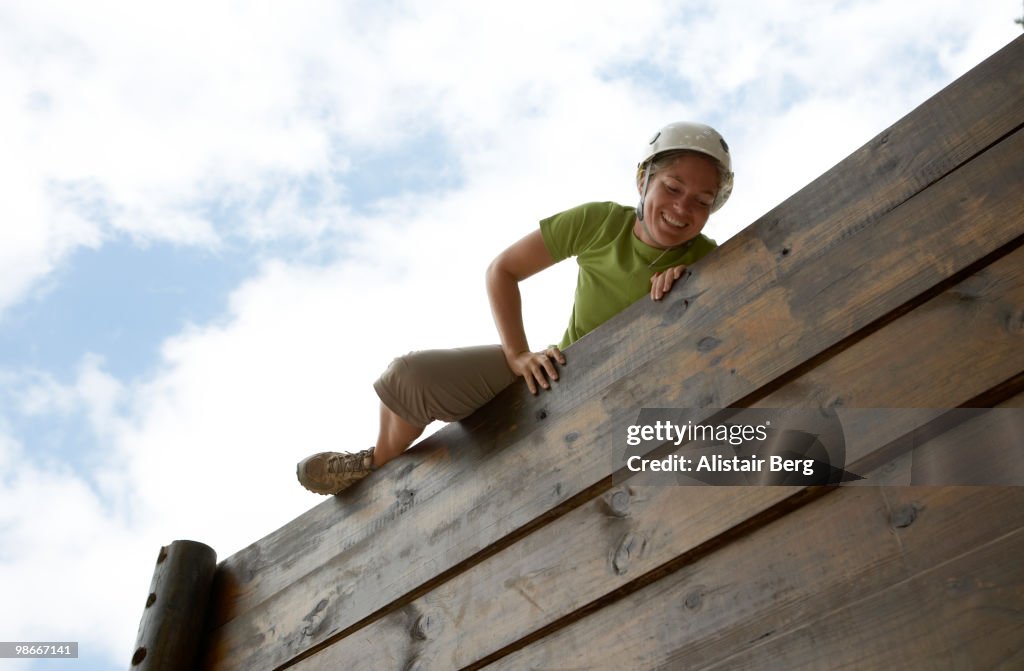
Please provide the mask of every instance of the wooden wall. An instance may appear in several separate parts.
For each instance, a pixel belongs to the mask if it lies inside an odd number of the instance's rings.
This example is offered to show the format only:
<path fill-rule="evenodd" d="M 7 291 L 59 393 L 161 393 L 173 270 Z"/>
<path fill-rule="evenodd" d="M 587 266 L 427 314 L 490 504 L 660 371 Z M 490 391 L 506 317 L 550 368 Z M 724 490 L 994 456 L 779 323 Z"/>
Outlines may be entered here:
<path fill-rule="evenodd" d="M 805 407 L 830 409 L 1024 407 L 1024 39 L 1017 39 L 693 266 L 662 304 L 642 300 L 572 347 L 557 390 L 534 398 L 517 384 L 462 424 L 450 425 L 351 490 L 324 501 L 286 526 L 219 563 L 203 668 L 217 671 L 282 669 L 619 669 L 1024 668 L 1024 487 L 889 486 L 797 487 L 652 487 L 614 481 L 612 453 L 641 408 Z M 872 482 L 908 482 L 900 456 L 878 452 L 911 430 L 901 412 L 865 424 L 846 437 L 850 470 L 873 474 Z M 973 449 L 979 440 L 966 424 L 953 437 L 963 450 Z"/>

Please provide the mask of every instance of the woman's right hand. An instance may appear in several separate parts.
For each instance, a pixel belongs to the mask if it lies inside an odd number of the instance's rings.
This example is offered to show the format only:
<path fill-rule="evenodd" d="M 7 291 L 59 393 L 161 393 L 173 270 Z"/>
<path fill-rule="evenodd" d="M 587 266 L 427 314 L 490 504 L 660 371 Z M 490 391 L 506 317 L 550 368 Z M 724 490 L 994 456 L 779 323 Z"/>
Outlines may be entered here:
<path fill-rule="evenodd" d="M 538 388 L 549 389 L 550 385 L 549 379 L 553 381 L 558 379 L 558 372 L 555 362 L 561 365 L 565 365 L 566 361 L 564 356 L 557 347 L 552 346 L 541 352 L 523 351 L 507 359 L 510 369 L 518 376 L 523 377 L 531 393 L 535 395 L 538 393 Z"/>

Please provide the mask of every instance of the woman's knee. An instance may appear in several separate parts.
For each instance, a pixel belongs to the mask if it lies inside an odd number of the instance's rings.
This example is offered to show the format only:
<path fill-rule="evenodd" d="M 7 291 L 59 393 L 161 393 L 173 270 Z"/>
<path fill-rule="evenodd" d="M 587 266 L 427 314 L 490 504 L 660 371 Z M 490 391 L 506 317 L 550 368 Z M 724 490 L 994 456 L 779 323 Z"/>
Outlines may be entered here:
<path fill-rule="evenodd" d="M 381 400 L 392 410 L 411 423 L 425 425 L 436 419 L 447 421 L 456 421 L 470 414 L 488 401 L 514 379 L 498 345 L 455 349 L 414 351 L 396 358 L 375 385 Z"/>

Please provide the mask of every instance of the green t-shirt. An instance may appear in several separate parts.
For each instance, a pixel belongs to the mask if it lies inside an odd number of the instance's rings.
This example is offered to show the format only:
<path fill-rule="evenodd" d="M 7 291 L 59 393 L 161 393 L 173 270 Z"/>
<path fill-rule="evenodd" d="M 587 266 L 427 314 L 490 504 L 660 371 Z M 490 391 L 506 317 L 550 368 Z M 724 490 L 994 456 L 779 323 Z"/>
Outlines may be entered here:
<path fill-rule="evenodd" d="M 702 234 L 678 248 L 666 252 L 643 243 L 632 232 L 636 216 L 635 208 L 615 203 L 605 202 L 585 204 L 540 221 L 540 228 L 545 245 L 556 262 L 576 255 L 579 268 L 573 308 L 568 327 L 558 347 L 565 348 L 637 300 L 650 292 L 650 279 L 655 273 L 677 265 L 691 265 L 713 249 L 716 243 Z"/>

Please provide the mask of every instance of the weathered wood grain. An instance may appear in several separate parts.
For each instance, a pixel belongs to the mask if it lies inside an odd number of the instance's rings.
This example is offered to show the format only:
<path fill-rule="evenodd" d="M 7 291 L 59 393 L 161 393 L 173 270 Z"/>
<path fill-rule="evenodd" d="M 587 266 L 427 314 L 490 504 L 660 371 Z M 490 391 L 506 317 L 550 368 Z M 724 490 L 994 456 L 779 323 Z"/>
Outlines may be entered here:
<path fill-rule="evenodd" d="M 975 488 L 843 487 L 567 628 L 492 664 L 488 669 L 621 669 L 959 668 L 924 663 L 951 654 L 962 663 L 972 658 L 989 662 L 976 668 L 996 668 L 1020 648 L 1024 633 L 1018 613 L 1024 600 L 1024 565 L 1018 560 L 1024 547 L 1024 488 Z M 929 631 L 940 631 L 938 641 Z"/>
<path fill-rule="evenodd" d="M 981 547 L 862 600 L 856 600 L 838 611 L 826 612 L 820 620 L 770 638 L 757 648 L 745 650 L 708 668 L 723 670 L 765 670 L 765 660 L 771 660 L 768 668 L 788 669 L 852 668 L 923 669 L 1018 669 L 1024 661 L 1024 624 L 1019 617 L 1024 596 L 1024 564 L 1019 559 L 1024 551 L 1024 533 L 1019 530 L 980 546 Z M 832 604 L 820 603 L 823 610 Z M 679 668 L 670 662 L 667 668 Z"/>
<path fill-rule="evenodd" d="M 623 586 L 683 552 L 696 547 L 749 518 L 754 511 L 766 509 L 794 494 L 796 487 L 709 488 L 641 487 L 614 489 L 606 497 L 592 500 L 408 605 L 291 667 L 297 671 L 336 668 L 359 670 L 402 669 L 419 660 L 432 668 L 459 669 L 574 611 L 594 599 Z M 416 623 L 424 619 L 430 623 L 428 635 L 418 634 Z M 621 518 L 612 511 L 613 504 L 627 512 Z"/>
<path fill-rule="evenodd" d="M 672 342 L 635 337 L 649 326 L 686 310 L 686 306 L 670 300 L 668 309 L 640 305 L 574 346 L 563 379 L 572 392 L 547 394 L 535 400 L 517 384 L 463 425 L 451 425 L 408 458 L 375 475 L 375 483 L 359 487 L 343 499 L 329 499 L 286 526 L 224 561 L 219 572 L 214 623 L 219 625 L 252 608 L 330 559 L 399 519 L 413 505 L 445 492 L 452 479 L 472 476 L 480 459 L 497 447 L 517 441 L 536 427 L 538 414 L 563 415 L 599 392 L 610 381 L 629 374 L 636 365 L 660 356 L 672 348 Z M 723 313 L 736 308 L 746 296 L 738 293 L 735 301 L 728 300 L 729 288 L 743 286 L 752 278 L 788 275 L 876 220 L 1020 125 L 1024 99 L 1024 73 L 1018 66 L 1024 52 L 1024 42 L 1017 39 L 770 212 L 719 250 L 731 272 L 715 276 L 724 291 L 716 298 Z M 410 474 L 417 470 L 414 501 L 410 501 Z M 747 326 L 756 335 L 756 323 Z"/>
<path fill-rule="evenodd" d="M 402 608 L 294 666 L 295 671 L 342 667 L 354 669 L 404 668 L 418 658 L 437 668 L 462 668 L 609 595 L 643 587 L 638 577 L 676 560 L 737 525 L 788 499 L 796 490 L 787 488 L 630 487 L 626 486 L 587 503 Z M 963 403 L 1005 380 L 1008 371 L 1024 371 L 1024 335 L 1007 326 L 1007 317 L 1024 307 L 1024 247 L 1013 252 L 897 320 L 833 356 L 756 404 L 760 407 L 831 406 L 938 407 Z M 900 421 L 866 423 L 847 433 L 859 453 L 889 443 L 913 427 Z M 944 444 L 972 439 L 969 425 L 940 438 Z M 433 623 L 431 636 L 413 636 L 415 622 L 423 616 Z M 1002 463 L 1000 469 L 1016 468 L 1021 464 Z M 566 548 L 573 548 L 570 561 L 566 561 Z"/>
<path fill-rule="evenodd" d="M 602 481 L 612 469 L 605 455 L 611 441 L 642 405 L 693 407 L 731 404 L 900 307 L 943 280 L 1020 238 L 1024 205 L 1017 194 L 1024 177 L 1024 133 L 1015 133 L 882 217 L 860 228 L 847 244 L 819 249 L 807 264 L 736 287 L 735 280 L 747 259 L 723 253 L 702 266 L 665 306 L 633 305 L 637 321 L 647 320 L 647 335 L 639 341 L 641 349 L 653 342 L 671 343 L 671 351 L 605 386 L 595 398 L 565 415 L 550 415 L 521 437 L 516 449 L 487 453 L 488 444 L 462 438 L 459 444 L 476 449 L 433 456 L 441 462 L 476 463 L 473 476 L 449 481 L 444 500 L 433 505 L 410 505 L 400 529 L 379 529 L 372 542 L 351 546 L 273 596 L 260 609 L 223 627 L 208 660 L 219 668 L 271 668 L 336 635 L 544 515 L 573 496 Z M 588 356 L 602 356 L 603 339 L 590 349 L 586 339 L 577 345 Z M 411 474 L 406 490 L 408 501 L 418 500 L 416 474 Z M 524 492 L 519 497 L 494 497 L 494 488 Z M 707 337 L 719 341 L 715 349 L 699 346 Z M 627 332 L 621 323 L 610 334 Z M 737 306 L 723 315 L 722 304 Z"/>
<path fill-rule="evenodd" d="M 1018 249 L 882 329 L 858 341 L 848 351 L 836 355 L 758 400 L 756 406 L 778 408 L 808 406 L 835 409 L 842 419 L 846 437 L 848 463 L 853 472 L 880 467 L 876 457 L 880 442 L 879 427 L 892 439 L 913 429 L 1024 370 L 1024 271 L 1024 249 Z M 854 380 L 873 375 L 882 385 L 836 385 L 834 381 Z M 925 399 L 920 396 L 920 386 L 927 385 L 931 392 Z M 875 408 L 870 414 L 845 410 L 852 408 Z M 904 473 L 904 484 L 910 484 L 909 470 Z M 1006 464 L 1008 476 L 1016 465 Z M 888 483 L 898 482 L 894 471 Z M 921 408 L 917 414 L 907 408 Z"/>
<path fill-rule="evenodd" d="M 938 484 L 947 485 L 1021 486 L 1024 482 L 1024 413 L 1019 412 L 1024 406 L 1024 392 L 1018 394 L 992 407 L 1001 413 L 994 421 L 988 416 L 966 422 L 913 451 L 899 450 L 890 459 L 868 460 L 874 469 L 871 483 L 878 485 Z M 946 460 L 946 467 L 939 477 L 932 477 L 928 470 L 932 465 L 929 461 L 936 458 Z M 957 453 L 954 467 L 949 467 L 949 455 L 953 450 Z"/>

